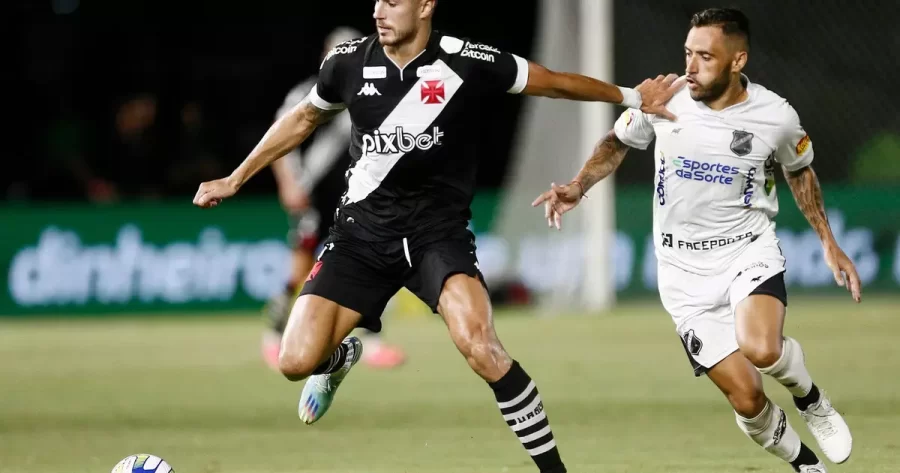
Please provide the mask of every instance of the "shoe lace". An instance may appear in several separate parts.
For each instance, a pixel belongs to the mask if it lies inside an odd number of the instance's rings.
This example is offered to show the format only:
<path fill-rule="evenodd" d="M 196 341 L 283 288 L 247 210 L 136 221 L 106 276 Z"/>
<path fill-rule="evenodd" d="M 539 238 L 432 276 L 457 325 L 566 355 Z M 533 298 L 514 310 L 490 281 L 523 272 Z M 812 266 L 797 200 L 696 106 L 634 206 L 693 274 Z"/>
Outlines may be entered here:
<path fill-rule="evenodd" d="M 313 378 L 317 391 L 328 393 L 332 390 L 332 385 L 330 382 L 330 374 L 326 374 L 318 376 Z"/>
<path fill-rule="evenodd" d="M 834 414 L 834 410 L 826 400 L 822 400 L 820 404 L 808 412 L 805 416 L 807 419 L 810 426 L 814 429 L 816 433 L 823 437 L 830 437 L 836 433 L 836 429 L 827 417 Z M 817 470 L 810 470 L 814 473 Z"/>
<path fill-rule="evenodd" d="M 825 473 L 825 471 L 817 466 L 801 466 L 800 469 L 800 473 Z"/>

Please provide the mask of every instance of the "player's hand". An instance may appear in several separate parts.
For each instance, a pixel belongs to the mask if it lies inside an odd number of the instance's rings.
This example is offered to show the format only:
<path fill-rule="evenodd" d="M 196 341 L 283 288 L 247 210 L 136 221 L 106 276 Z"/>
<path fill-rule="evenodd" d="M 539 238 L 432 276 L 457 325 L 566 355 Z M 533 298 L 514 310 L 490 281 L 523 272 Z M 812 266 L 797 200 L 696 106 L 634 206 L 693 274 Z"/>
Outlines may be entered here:
<path fill-rule="evenodd" d="M 657 115 L 673 121 L 677 118 L 666 108 L 666 105 L 673 96 L 684 86 L 686 82 L 684 78 L 679 78 L 678 74 L 670 74 L 666 76 L 659 75 L 656 79 L 647 79 L 634 89 L 640 92 L 643 103 L 640 110 L 645 113 Z"/>
<path fill-rule="evenodd" d="M 279 189 L 279 197 L 281 204 L 285 211 L 292 213 L 299 212 L 307 209 L 310 205 L 309 195 L 302 188 L 295 186 L 283 186 L 285 188 Z"/>
<path fill-rule="evenodd" d="M 561 186 L 551 183 L 551 189 L 543 193 L 534 200 L 531 206 L 536 207 L 543 203 L 545 208 L 545 216 L 549 227 L 555 226 L 558 230 L 561 229 L 561 219 L 562 215 L 576 207 L 581 200 L 583 195 L 583 189 L 580 183 L 572 181 L 573 183 Z"/>
<path fill-rule="evenodd" d="M 217 180 L 204 182 L 200 185 L 198 190 L 193 199 L 193 204 L 203 208 L 211 208 L 216 206 L 224 199 L 233 196 L 237 191 L 237 187 L 227 178 L 223 178 Z"/>
<path fill-rule="evenodd" d="M 837 244 L 825 245 L 824 252 L 824 258 L 828 267 L 832 270 L 836 282 L 839 286 L 846 287 L 854 299 L 858 304 L 861 300 L 861 283 L 855 266 L 848 256 L 843 252 Z"/>

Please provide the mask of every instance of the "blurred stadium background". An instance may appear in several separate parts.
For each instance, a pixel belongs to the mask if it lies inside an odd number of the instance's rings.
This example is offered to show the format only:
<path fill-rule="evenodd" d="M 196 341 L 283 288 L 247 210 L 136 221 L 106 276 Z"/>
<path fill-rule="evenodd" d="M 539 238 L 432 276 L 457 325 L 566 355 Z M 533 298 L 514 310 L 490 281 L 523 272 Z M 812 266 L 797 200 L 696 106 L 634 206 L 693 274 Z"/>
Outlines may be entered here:
<path fill-rule="evenodd" d="M 410 363 L 395 372 L 358 371 L 326 419 L 311 429 L 296 420 L 294 404 L 301 388 L 266 370 L 259 356 L 260 307 L 287 278 L 286 222 L 270 171 L 259 173 L 237 197 L 211 212 L 190 206 L 198 183 L 228 174 L 261 138 L 288 89 L 317 70 L 323 38 L 341 24 L 372 32 L 371 1 L 313 2 L 270 0 L 246 3 L 38 0 L 23 2 L 23 19 L 9 32 L 18 45 L 6 77 L 16 92 L 7 116 L 14 122 L 0 179 L 0 264 L 0 472 L 104 472 L 129 453 L 159 454 L 181 472 L 532 472 L 492 405 L 490 393 L 456 355 L 441 323 L 408 293 L 399 293 L 386 313 L 386 337 L 409 350 Z M 501 338 L 540 383 L 562 452 L 574 471 L 709 472 L 784 471 L 738 432 L 725 401 L 707 381 L 695 381 L 657 296 L 651 233 L 652 159 L 633 149 L 617 174 L 609 208 L 593 198 L 582 214 L 611 217 L 609 230 L 570 218 L 563 232 L 550 232 L 530 201 L 551 182 L 570 179 L 586 158 L 586 146 L 604 134 L 621 108 L 509 96 L 486 103 L 471 132 L 483 145 L 472 227 L 478 235 L 479 257 L 493 291 Z M 831 394 L 857 435 L 855 458 L 836 472 L 895 472 L 900 460 L 896 426 L 900 419 L 900 354 L 892 344 L 900 334 L 900 81 L 900 9 L 895 2 L 727 1 L 750 15 L 753 39 L 747 75 L 790 100 L 812 138 L 829 214 L 838 240 L 857 265 L 864 284 L 863 305 L 853 305 L 823 263 L 818 241 L 797 209 L 780 175 L 778 231 L 788 263 L 789 330 L 804 342 L 813 374 Z M 604 0 L 500 0 L 489 2 L 440 1 L 435 28 L 480 41 L 565 71 L 600 71 L 598 78 L 628 86 L 656 74 L 683 71 L 682 46 L 690 14 L 711 4 L 696 1 Z M 777 401 L 787 402 L 783 390 L 772 389 Z"/>

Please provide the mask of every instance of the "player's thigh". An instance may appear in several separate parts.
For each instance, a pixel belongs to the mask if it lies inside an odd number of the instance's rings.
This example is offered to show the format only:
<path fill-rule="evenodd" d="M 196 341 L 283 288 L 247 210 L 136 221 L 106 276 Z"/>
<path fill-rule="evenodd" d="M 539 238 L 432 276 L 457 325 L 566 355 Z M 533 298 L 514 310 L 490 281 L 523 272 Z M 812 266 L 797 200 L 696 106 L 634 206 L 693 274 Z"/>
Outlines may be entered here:
<path fill-rule="evenodd" d="M 457 346 L 471 344 L 474 338 L 480 338 L 485 342 L 496 342 L 497 338 L 492 319 L 492 309 L 488 294 L 478 275 L 471 276 L 464 273 L 455 273 L 446 278 L 439 296 L 436 310 L 445 322 Z"/>
<path fill-rule="evenodd" d="M 440 294 L 437 310 L 447 326 L 453 342 L 475 372 L 488 382 L 496 382 L 506 374 L 512 365 L 512 359 L 501 344 L 494 327 L 491 306 L 488 294 L 481 280 L 481 275 L 472 276 L 462 273 L 455 273 L 447 278 Z"/>
<path fill-rule="evenodd" d="M 736 336 L 741 348 L 754 364 L 763 367 L 773 365 L 780 356 L 783 342 L 783 328 L 787 298 L 787 294 L 784 279 L 784 260 L 777 242 L 773 236 L 763 235 L 759 240 L 754 241 L 735 265 L 734 270 L 735 276 L 730 285 L 729 295 L 736 321 Z"/>
<path fill-rule="evenodd" d="M 381 259 L 376 250 L 365 243 L 329 238 L 301 290 L 301 295 L 314 295 L 335 303 L 339 306 L 359 314 L 354 328 L 358 326 L 376 332 L 381 330 L 380 318 L 388 302 L 401 287 L 400 277 L 378 263 Z"/>
<path fill-rule="evenodd" d="M 485 364 L 486 360 L 502 370 L 511 363 L 499 341 L 494 327 L 492 309 L 488 290 L 482 274 L 478 268 L 472 237 L 468 235 L 461 235 L 427 245 L 417 250 L 413 259 L 413 266 L 405 286 L 443 318 L 458 349 L 473 363 Z"/>
<path fill-rule="evenodd" d="M 738 302 L 735 308 L 735 330 L 736 338 L 741 349 L 748 358 L 757 366 L 762 368 L 774 365 L 782 355 L 783 337 L 783 329 L 786 309 L 784 301 L 785 287 L 783 274 L 779 273 L 765 281 L 747 296 Z"/>

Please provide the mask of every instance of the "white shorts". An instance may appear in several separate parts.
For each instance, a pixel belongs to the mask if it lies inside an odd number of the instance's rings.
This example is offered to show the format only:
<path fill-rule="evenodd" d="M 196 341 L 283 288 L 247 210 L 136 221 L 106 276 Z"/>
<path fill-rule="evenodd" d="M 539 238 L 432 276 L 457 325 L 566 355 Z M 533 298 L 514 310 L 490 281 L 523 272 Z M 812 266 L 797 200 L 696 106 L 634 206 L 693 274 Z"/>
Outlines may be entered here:
<path fill-rule="evenodd" d="M 783 277 L 775 278 L 785 271 L 785 260 L 773 232 L 767 232 L 748 245 L 732 265 L 715 275 L 699 275 L 660 261 L 658 268 L 658 283 L 661 301 L 666 310 L 671 316 L 697 376 L 701 375 L 725 358 L 739 349 L 735 333 L 735 308 L 744 299 L 753 293 L 769 294 L 787 303 Z"/>

